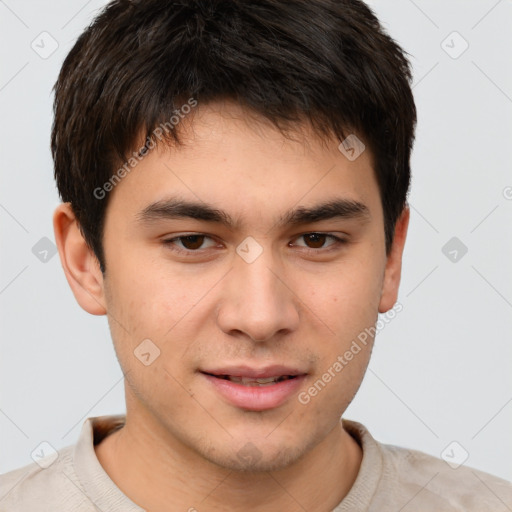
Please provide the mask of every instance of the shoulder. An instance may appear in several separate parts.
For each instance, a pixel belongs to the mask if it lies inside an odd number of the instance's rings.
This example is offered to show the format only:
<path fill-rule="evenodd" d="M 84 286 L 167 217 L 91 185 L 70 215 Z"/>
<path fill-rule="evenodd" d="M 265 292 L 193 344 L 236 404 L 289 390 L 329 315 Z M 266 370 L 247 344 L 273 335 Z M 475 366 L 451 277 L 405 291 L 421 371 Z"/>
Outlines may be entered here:
<path fill-rule="evenodd" d="M 401 494 L 403 500 L 411 499 L 411 505 L 416 501 L 420 509 L 426 506 L 437 506 L 436 510 L 459 511 L 505 510 L 512 509 L 512 484 L 500 478 L 464 465 L 449 464 L 441 459 L 422 452 L 384 444 L 380 444 L 384 462 L 381 486 L 390 486 Z"/>
<path fill-rule="evenodd" d="M 58 451 L 56 460 L 54 455 L 43 459 L 7 473 L 0 475 L 0 511 L 5 512 L 21 512 L 37 510 L 42 512 L 59 510 L 65 503 L 68 510 L 85 511 L 94 510 L 94 508 L 84 495 L 73 469 L 73 446 L 68 446 Z"/>
<path fill-rule="evenodd" d="M 446 458 L 451 464 L 440 458 L 415 450 L 384 444 L 375 440 L 364 425 L 353 421 L 343 420 L 344 427 L 358 442 L 363 450 L 363 458 L 358 476 L 346 500 L 335 510 L 340 512 L 355 510 L 350 505 L 357 503 L 363 509 L 369 512 L 395 512 L 402 509 L 411 512 L 422 512 L 433 509 L 437 512 L 479 512 L 486 511 L 501 512 L 512 511 L 512 484 L 502 479 L 467 466 L 454 464 L 454 459 Z"/>

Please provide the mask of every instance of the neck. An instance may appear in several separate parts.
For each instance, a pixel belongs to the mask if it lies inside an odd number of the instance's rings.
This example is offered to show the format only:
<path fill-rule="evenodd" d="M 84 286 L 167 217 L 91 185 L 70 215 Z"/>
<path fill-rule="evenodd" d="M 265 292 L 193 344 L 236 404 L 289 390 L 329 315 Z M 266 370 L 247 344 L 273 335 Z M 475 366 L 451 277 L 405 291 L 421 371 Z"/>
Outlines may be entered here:
<path fill-rule="evenodd" d="M 242 510 L 250 512 L 298 511 L 321 512 L 335 508 L 346 495 L 355 481 L 362 457 L 361 449 L 357 443 L 344 429 L 340 421 L 325 438 L 298 461 L 285 469 L 271 472 L 245 473 L 235 472 L 212 463 L 181 443 L 153 418 L 139 414 L 131 416 L 128 408 L 125 427 L 111 434 L 95 447 L 98 460 L 112 480 L 130 499 L 149 512 L 170 511 L 205 511 Z"/>

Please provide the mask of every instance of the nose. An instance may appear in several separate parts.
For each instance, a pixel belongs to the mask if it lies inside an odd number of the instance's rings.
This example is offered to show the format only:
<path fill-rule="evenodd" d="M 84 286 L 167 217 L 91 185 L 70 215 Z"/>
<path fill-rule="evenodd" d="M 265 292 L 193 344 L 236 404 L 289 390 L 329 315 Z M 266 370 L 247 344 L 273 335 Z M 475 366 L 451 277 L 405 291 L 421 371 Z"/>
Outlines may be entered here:
<path fill-rule="evenodd" d="M 300 302 L 294 293 L 291 284 L 287 279 L 283 266 L 274 261 L 271 250 L 267 249 L 254 261 L 250 263 L 235 255 L 234 267 L 226 277 L 217 317 L 218 326 L 229 335 L 246 335 L 254 342 L 263 342 L 275 339 L 280 335 L 287 334 L 296 330 L 299 324 L 299 306 Z"/>

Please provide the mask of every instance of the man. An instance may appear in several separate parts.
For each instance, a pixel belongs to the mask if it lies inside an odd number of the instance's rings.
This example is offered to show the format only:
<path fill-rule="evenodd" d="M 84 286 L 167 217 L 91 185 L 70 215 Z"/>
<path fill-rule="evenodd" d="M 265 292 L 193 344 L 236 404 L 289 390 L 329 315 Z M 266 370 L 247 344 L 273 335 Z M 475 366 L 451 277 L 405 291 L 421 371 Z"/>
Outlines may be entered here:
<path fill-rule="evenodd" d="M 372 12 L 360 1 L 137 1 L 117 0 L 108 5 L 78 40 L 65 61 L 57 81 L 52 146 L 57 184 L 63 201 L 54 214 L 55 235 L 64 271 L 77 301 L 89 314 L 107 315 L 116 352 L 125 377 L 126 417 L 89 418 L 76 445 L 62 450 L 55 461 L 23 468 L 2 476 L 1 510 L 239 511 L 500 510 L 512 506 L 512 490 L 508 482 L 462 466 L 455 471 L 442 461 L 422 453 L 377 443 L 363 425 L 340 418 L 358 390 L 370 358 L 378 313 L 390 312 L 396 303 L 409 216 L 407 197 L 416 112 L 410 86 L 410 68 L 402 51 L 382 30 Z"/>

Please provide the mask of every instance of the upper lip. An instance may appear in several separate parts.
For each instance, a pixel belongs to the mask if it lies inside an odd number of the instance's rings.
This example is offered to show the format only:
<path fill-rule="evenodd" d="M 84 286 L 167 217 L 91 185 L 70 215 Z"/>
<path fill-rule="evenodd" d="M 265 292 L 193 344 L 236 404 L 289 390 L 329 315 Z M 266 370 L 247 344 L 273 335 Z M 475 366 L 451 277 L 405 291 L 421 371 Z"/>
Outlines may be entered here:
<path fill-rule="evenodd" d="M 200 370 L 203 373 L 219 376 L 246 377 L 247 378 L 264 378 L 286 376 L 297 376 L 304 375 L 307 373 L 296 368 L 282 365 L 275 365 L 258 368 L 251 367 L 244 365 L 237 366 L 230 366 Z"/>

